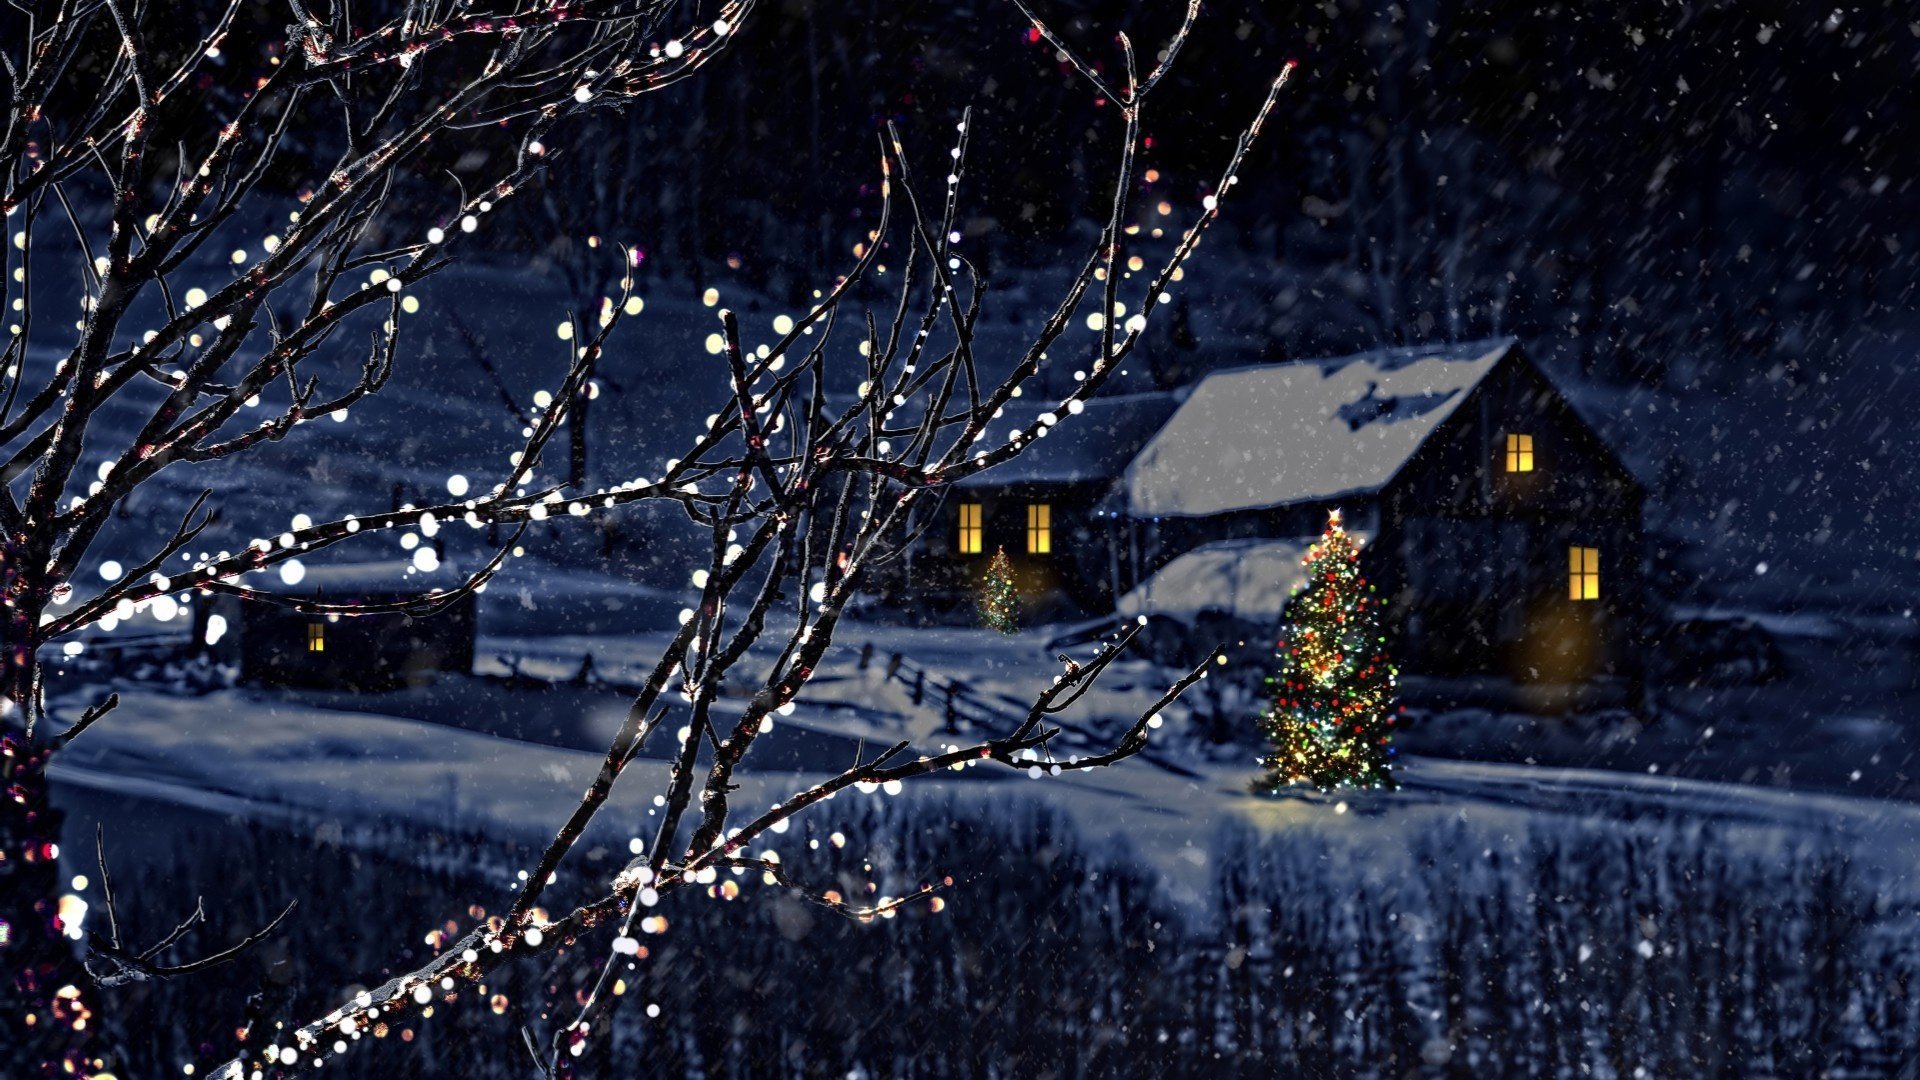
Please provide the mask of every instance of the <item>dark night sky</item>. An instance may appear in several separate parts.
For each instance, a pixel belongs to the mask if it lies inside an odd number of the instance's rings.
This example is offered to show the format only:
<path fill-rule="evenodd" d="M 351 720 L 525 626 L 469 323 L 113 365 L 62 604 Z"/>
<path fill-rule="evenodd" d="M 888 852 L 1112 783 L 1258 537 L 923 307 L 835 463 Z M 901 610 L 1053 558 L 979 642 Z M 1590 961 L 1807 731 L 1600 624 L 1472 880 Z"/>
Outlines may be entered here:
<path fill-rule="evenodd" d="M 1187 55 L 1148 113 L 1156 196 L 1191 202 L 1214 179 L 1229 142 L 1284 59 L 1302 62 L 1275 129 L 1244 173 L 1244 190 L 1230 226 L 1246 253 L 1304 273 L 1362 280 L 1350 324 L 1327 332 L 1324 313 L 1274 328 L 1282 349 L 1318 349 L 1425 336 L 1417 319 L 1439 303 L 1433 280 L 1451 275 L 1476 313 L 1459 331 L 1555 332 L 1579 314 L 1597 366 L 1651 377 L 1644 354 L 1690 349 L 1758 358 L 1781 348 L 1818 353 L 1845 323 L 1905 318 L 1912 312 L 1916 210 L 1915 70 L 1920 68 L 1920 35 L 1899 3 L 1832 9 L 1794 2 L 1570 4 L 1347 1 L 1323 4 L 1208 4 Z M 712 261 L 734 253 L 761 269 L 842 248 L 872 177 L 872 131 L 891 118 L 937 153 L 951 117 L 969 103 L 979 111 L 972 226 L 1015 260 L 1045 259 L 1062 230 L 1105 198 L 1074 179 L 1102 177 L 1116 120 L 1026 30 L 1011 3 L 869 3 L 771 7 L 712 76 L 649 101 L 619 129 L 641 133 L 668 197 L 634 209 L 664 253 L 695 248 Z M 1043 12 L 1087 55 L 1114 67 L 1113 31 L 1127 29 L 1144 50 L 1171 32 L 1176 6 L 1110 2 L 1046 4 Z M 1399 303 L 1379 302 L 1379 279 L 1391 279 Z M 696 147 L 705 161 L 694 177 L 683 167 Z"/>

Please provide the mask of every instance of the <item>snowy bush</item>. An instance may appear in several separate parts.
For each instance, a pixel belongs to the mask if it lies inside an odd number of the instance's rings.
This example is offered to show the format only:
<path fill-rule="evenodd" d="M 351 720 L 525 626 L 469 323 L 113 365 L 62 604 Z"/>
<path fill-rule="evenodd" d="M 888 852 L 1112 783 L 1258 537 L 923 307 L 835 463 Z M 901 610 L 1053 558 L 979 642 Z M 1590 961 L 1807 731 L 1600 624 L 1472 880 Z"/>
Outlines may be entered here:
<path fill-rule="evenodd" d="M 601 1062 L 645 1062 L 657 1075 L 1014 1076 L 1071 1075 L 1363 1076 L 1448 1075 L 1811 1075 L 1823 1069 L 1873 1075 L 1920 1049 L 1920 1010 L 1912 1000 L 1911 906 L 1893 902 L 1828 843 L 1778 847 L 1692 825 L 1578 826 L 1494 839 L 1457 822 L 1416 828 L 1405 840 L 1326 840 L 1226 827 L 1206 854 L 1211 870 L 1200 909 L 1180 908 L 1134 853 L 1082 841 L 1068 822 L 1036 800 L 946 798 L 837 801 L 778 843 L 795 879 L 850 895 L 902 895 L 936 872 L 953 875 L 936 914 L 923 902 L 871 924 L 853 921 L 741 875 L 734 901 L 686 893 L 659 908 L 669 923 L 620 974 L 635 1007 L 617 1011 Z M 234 866 L 261 866 L 262 880 L 306 883 L 283 940 L 246 959 L 225 990 L 177 982 L 138 987 L 139 1007 L 117 1011 L 129 1046 L 168 1071 L 233 1049 L 232 1017 L 261 1016 L 251 1047 L 270 1042 L 273 1018 L 309 1013 L 386 964 L 423 958 L 432 917 L 458 897 L 498 889 L 524 857 L 455 831 L 401 845 L 396 837 L 299 830 L 306 843 L 252 825 L 241 841 L 188 839 L 171 866 L 127 871 L 115 887 L 190 904 L 193 894 L 226 897 L 236 933 L 273 913 L 279 889 L 250 902 L 223 885 Z M 363 1075 L 524 1076 L 523 1064 L 496 1052 L 530 1013 L 575 993 L 563 963 L 458 991 L 481 1002 L 398 1023 L 354 1062 Z M 428 853 L 425 870 L 377 854 L 411 847 Z M 345 935 L 328 913 L 345 907 L 361 915 Z M 243 988 L 268 987 L 250 1006 Z"/>

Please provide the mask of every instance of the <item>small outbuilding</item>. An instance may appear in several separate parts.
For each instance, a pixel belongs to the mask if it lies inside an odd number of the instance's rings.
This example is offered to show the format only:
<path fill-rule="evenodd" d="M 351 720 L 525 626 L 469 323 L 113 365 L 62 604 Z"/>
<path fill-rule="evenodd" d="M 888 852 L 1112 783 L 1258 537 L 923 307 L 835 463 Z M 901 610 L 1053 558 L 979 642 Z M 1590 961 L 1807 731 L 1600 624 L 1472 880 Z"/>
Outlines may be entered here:
<path fill-rule="evenodd" d="M 199 640 L 209 640 L 204 622 L 218 615 L 228 628 L 211 647 L 223 657 L 238 663 L 242 680 L 253 684 L 371 691 L 386 690 L 420 681 L 434 672 L 472 672 L 477 622 L 476 597 L 469 592 L 430 615 L 415 616 L 397 612 L 365 615 L 309 614 L 283 604 L 223 595 L 202 608 Z M 462 577 L 444 568 L 432 574 L 409 573 L 412 564 L 397 561 L 310 567 L 297 586 L 277 586 L 276 594 L 329 603 L 386 604 L 415 598 L 460 582 Z"/>

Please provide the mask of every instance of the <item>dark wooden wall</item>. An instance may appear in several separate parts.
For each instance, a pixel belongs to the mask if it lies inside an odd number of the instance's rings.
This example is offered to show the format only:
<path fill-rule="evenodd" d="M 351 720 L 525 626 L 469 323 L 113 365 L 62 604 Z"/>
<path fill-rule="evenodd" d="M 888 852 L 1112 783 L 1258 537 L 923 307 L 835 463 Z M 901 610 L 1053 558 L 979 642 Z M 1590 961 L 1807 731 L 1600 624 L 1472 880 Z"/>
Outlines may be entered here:
<path fill-rule="evenodd" d="M 432 671 L 472 672 L 475 644 L 477 603 L 470 593 L 434 615 L 418 618 L 400 614 L 368 615 L 328 622 L 325 616 L 308 615 L 280 605 L 250 600 L 239 603 L 238 642 L 242 679 L 272 685 L 383 690 L 403 685 Z M 326 648 L 316 653 L 308 649 L 309 624 L 324 623 Z"/>
<path fill-rule="evenodd" d="M 1108 524 L 1095 516 L 1095 506 L 1107 491 L 1105 482 L 1045 484 L 969 485 L 951 490 L 934 513 L 935 521 L 913 545 L 910 555 L 886 565 L 875 583 L 888 603 L 927 608 L 927 615 L 969 614 L 976 588 L 996 549 L 1004 548 L 1013 566 L 1025 617 L 1032 619 L 1060 618 L 1112 609 L 1112 559 L 1115 551 Z M 978 555 L 961 555 L 958 548 L 959 507 L 967 502 L 983 505 L 983 549 Z M 1027 553 L 1027 507 L 1040 502 L 1049 505 L 1051 514 L 1052 552 L 1046 555 Z"/>
<path fill-rule="evenodd" d="M 1205 517 L 1130 522 L 1116 534 L 1124 564 L 1139 564 L 1122 583 L 1123 591 L 1181 554 L 1209 542 L 1236 538 L 1313 536 L 1323 531 L 1330 509 L 1340 508 L 1349 529 L 1374 534 L 1364 560 L 1371 582 L 1387 597 L 1403 670 L 1445 675 L 1496 673 L 1542 682 L 1578 682 L 1596 675 L 1639 676 L 1646 614 L 1641 487 L 1537 369 L 1517 350 L 1499 364 L 1429 439 L 1383 491 Z M 1590 602 L 1568 599 L 1568 547 L 1598 547 L 1602 552 L 1601 597 Z M 1508 432 L 1533 436 L 1534 471 L 1505 472 L 1505 437 Z"/>
<path fill-rule="evenodd" d="M 1638 677 L 1645 612 L 1643 490 L 1526 358 L 1516 355 L 1500 365 L 1422 448 L 1381 496 L 1382 529 L 1372 563 L 1400 631 L 1405 668 L 1436 674 L 1499 672 L 1532 681 L 1567 682 L 1604 674 Z M 1601 550 L 1600 599 L 1575 601 L 1568 596 L 1568 549 L 1576 545 Z M 1510 432 L 1533 436 L 1534 471 L 1510 474 L 1505 468 L 1505 436 Z"/>

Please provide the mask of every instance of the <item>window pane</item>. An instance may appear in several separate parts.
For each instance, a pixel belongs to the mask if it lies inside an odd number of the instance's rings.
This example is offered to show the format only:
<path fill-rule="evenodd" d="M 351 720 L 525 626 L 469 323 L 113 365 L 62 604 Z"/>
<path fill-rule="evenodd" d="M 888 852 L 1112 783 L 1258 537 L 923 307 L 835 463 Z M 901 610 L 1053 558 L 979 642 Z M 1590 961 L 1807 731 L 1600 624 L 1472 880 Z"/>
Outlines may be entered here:
<path fill-rule="evenodd" d="M 979 554 L 983 547 L 983 506 L 979 504 L 960 504 L 958 547 L 960 554 Z"/>
<path fill-rule="evenodd" d="M 1595 547 L 1574 546 L 1569 548 L 1569 598 L 1573 600 L 1594 600 L 1599 598 L 1599 549 Z"/>
<path fill-rule="evenodd" d="M 1027 549 L 1030 554 L 1051 554 L 1051 517 L 1049 504 L 1032 504 L 1028 506 L 1027 521 L 1028 528 L 1027 541 Z"/>
<path fill-rule="evenodd" d="M 1527 472 L 1534 470 L 1533 440 L 1531 435 L 1510 433 L 1505 437 L 1505 452 L 1506 468 L 1508 472 Z"/>

